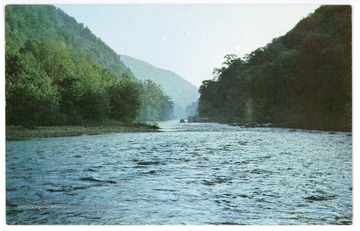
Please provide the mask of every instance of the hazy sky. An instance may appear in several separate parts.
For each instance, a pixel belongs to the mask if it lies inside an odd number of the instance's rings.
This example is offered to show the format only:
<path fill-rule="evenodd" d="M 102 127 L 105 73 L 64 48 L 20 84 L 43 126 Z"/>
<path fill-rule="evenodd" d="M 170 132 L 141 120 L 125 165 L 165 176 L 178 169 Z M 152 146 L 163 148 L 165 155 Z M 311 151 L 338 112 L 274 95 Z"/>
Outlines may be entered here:
<path fill-rule="evenodd" d="M 319 5 L 213 5 L 55 5 L 86 26 L 98 37 L 118 53 L 128 55 L 147 62 L 161 68 L 170 70 L 180 75 L 198 87 L 203 79 L 212 79 L 212 71 L 214 67 L 221 67 L 224 55 L 232 53 L 242 57 L 259 47 L 263 47 L 273 39 L 283 35 L 295 26 L 297 22 L 315 10 Z"/>

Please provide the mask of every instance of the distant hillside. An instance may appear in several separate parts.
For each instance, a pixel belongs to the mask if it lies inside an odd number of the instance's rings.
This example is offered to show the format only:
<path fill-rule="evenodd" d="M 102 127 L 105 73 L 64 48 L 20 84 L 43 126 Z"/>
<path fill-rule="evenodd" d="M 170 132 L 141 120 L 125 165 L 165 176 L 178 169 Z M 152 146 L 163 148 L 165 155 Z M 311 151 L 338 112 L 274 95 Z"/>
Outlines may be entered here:
<path fill-rule="evenodd" d="M 198 92 L 198 88 L 187 81 L 180 76 L 173 72 L 166 70 L 161 69 L 143 61 L 125 55 L 121 55 L 120 59 L 129 67 L 135 76 L 137 78 L 141 80 L 149 79 L 156 83 L 161 85 L 165 93 L 171 97 L 174 103 L 178 105 L 183 109 L 197 99 L 199 95 Z"/>

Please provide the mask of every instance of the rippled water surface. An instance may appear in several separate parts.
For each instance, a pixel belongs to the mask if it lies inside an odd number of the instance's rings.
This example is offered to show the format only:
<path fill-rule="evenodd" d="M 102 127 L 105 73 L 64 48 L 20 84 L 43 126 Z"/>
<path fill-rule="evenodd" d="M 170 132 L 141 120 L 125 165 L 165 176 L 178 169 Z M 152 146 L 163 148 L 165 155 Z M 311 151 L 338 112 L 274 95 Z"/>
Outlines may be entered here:
<path fill-rule="evenodd" d="M 216 124 L 182 124 L 175 122 L 160 123 L 163 133 L 126 133 L 73 137 L 40 139 L 23 141 L 7 141 L 6 146 L 6 176 L 7 224 L 13 224 L 269 224 L 352 224 L 352 137 L 347 133 L 338 133 L 270 128 L 242 128 Z"/>

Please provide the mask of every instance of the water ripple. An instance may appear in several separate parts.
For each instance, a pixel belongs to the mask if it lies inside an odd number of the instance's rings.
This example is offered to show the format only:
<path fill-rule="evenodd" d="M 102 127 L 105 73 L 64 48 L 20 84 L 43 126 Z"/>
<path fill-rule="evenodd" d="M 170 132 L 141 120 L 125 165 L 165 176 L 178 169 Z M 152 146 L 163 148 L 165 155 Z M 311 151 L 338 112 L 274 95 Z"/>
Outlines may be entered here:
<path fill-rule="evenodd" d="M 241 128 L 218 124 L 182 124 L 171 122 L 161 123 L 164 132 L 151 134 L 135 133 L 42 139 L 23 141 L 11 141 L 6 143 L 6 211 L 8 224 L 193 224 L 237 225 L 242 224 L 338 224 L 345 225 L 352 224 L 352 139 L 345 133 L 336 133 L 270 128 Z"/>

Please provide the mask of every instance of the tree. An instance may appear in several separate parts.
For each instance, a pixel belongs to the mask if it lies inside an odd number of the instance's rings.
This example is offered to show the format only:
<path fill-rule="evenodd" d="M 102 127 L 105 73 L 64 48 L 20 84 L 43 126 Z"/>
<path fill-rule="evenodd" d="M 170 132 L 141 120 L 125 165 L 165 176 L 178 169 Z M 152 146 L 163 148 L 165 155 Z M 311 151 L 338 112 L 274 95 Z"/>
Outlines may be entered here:
<path fill-rule="evenodd" d="M 32 55 L 30 54 L 23 55 L 17 52 L 9 51 L 6 56 L 6 101 L 7 105 L 6 110 L 6 120 L 8 124 L 23 125 L 27 125 L 31 126 L 35 124 L 42 124 L 47 125 L 55 122 L 59 99 L 57 89 L 52 86 L 52 80 L 40 69 L 38 64 Z"/>
<path fill-rule="evenodd" d="M 145 80 L 142 84 L 142 89 L 141 96 L 142 102 L 139 114 L 139 121 L 156 121 L 167 120 L 172 117 L 173 109 L 173 103 L 170 97 L 165 94 L 160 85 L 157 84 L 150 80 Z"/>
<path fill-rule="evenodd" d="M 200 116 L 209 117 L 214 120 L 227 122 L 238 121 L 245 123 L 254 121 L 263 123 L 270 122 L 278 126 L 333 130 L 351 130 L 351 88 L 351 6 L 321 6 L 315 13 L 299 22 L 297 26 L 284 36 L 275 39 L 264 47 L 259 48 L 244 57 L 244 61 L 233 55 L 225 55 L 224 66 L 215 70 L 215 79 L 204 81 L 199 91 L 200 95 L 199 110 Z"/>
<path fill-rule="evenodd" d="M 47 5 L 7 5 L 5 9 L 6 45 L 6 106 L 7 124 L 16 124 L 23 125 L 31 123 L 32 125 L 75 124 L 82 124 L 92 121 L 103 121 L 112 118 L 128 123 L 136 119 L 140 105 L 141 84 L 135 80 L 130 70 L 120 61 L 119 56 L 82 24 L 78 24 L 75 19 L 70 17 L 56 7 Z"/>
<path fill-rule="evenodd" d="M 110 100 L 111 118 L 121 121 L 125 123 L 131 123 L 137 116 L 141 103 L 140 95 L 141 87 L 140 83 L 135 82 L 131 80 L 128 76 L 124 76 L 121 80 L 117 82 L 109 88 L 108 92 Z"/>

